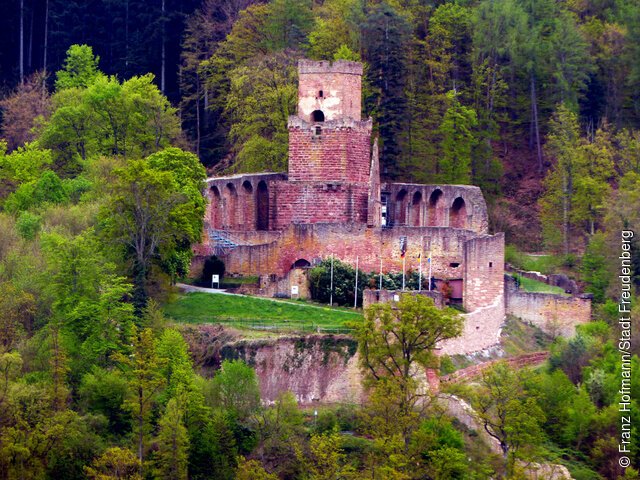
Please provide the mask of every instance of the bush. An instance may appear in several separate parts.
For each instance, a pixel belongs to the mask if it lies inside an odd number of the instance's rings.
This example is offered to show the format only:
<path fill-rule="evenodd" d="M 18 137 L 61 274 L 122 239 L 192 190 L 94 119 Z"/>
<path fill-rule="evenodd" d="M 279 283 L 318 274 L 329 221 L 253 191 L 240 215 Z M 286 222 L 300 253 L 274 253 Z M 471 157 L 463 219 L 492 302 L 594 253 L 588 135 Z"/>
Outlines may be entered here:
<path fill-rule="evenodd" d="M 40 230 L 42 221 L 41 217 L 32 213 L 28 212 L 23 212 L 19 217 L 16 223 L 16 228 L 18 232 L 21 237 L 27 240 L 33 240 L 36 236 Z"/>
<path fill-rule="evenodd" d="M 355 270 L 352 266 L 337 259 L 334 259 L 333 276 L 333 302 L 339 305 L 352 306 L 354 303 L 355 279 Z M 321 302 L 329 303 L 331 296 L 331 259 L 325 259 L 320 264 L 309 271 L 309 276 L 312 298 Z M 368 285 L 371 276 L 359 270 L 358 275 L 358 305 L 362 304 L 363 289 Z"/>

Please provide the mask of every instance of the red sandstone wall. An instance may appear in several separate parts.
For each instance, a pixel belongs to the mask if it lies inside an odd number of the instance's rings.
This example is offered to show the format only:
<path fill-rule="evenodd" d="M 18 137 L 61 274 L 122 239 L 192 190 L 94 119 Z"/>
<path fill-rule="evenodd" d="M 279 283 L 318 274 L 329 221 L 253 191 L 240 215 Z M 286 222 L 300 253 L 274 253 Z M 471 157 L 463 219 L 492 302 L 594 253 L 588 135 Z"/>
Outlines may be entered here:
<path fill-rule="evenodd" d="M 364 184 L 334 184 L 330 186 L 326 183 L 318 182 L 287 182 L 276 185 L 276 195 L 277 209 L 275 221 L 275 228 L 283 229 L 293 223 L 307 224 L 320 223 L 335 223 L 366 222 L 368 193 L 368 186 Z"/>
<path fill-rule="evenodd" d="M 327 121 L 343 117 L 349 117 L 359 121 L 361 117 L 361 88 L 362 64 L 356 62 L 338 61 L 334 62 L 301 60 L 299 63 L 298 116 L 310 122 L 310 114 L 315 110 L 322 110 Z M 322 97 L 318 94 L 321 90 L 323 93 Z"/>
<path fill-rule="evenodd" d="M 463 300 L 464 308 L 468 311 L 472 311 L 478 308 L 491 305 L 497 297 L 503 295 L 504 287 L 504 233 L 499 233 L 493 236 L 483 236 L 469 240 L 465 246 L 464 259 L 464 285 Z"/>
<path fill-rule="evenodd" d="M 289 134 L 289 180 L 294 181 L 353 182 L 369 183 L 370 155 L 370 142 L 371 124 L 362 122 L 353 126 L 343 126 L 339 124 L 321 124 L 322 131 L 321 135 L 316 135 L 312 126 L 301 124 L 290 123 Z"/>
<path fill-rule="evenodd" d="M 462 278 L 464 274 L 464 267 L 463 263 L 465 242 L 475 236 L 474 232 L 435 227 L 422 227 L 418 228 L 400 227 L 391 229 L 369 228 L 363 225 L 349 224 L 317 224 L 313 225 L 292 225 L 282 232 L 278 240 L 265 245 L 236 248 L 225 260 L 227 269 L 230 273 L 267 275 L 272 274 L 282 277 L 290 270 L 291 266 L 297 259 L 304 258 L 310 262 L 331 256 L 354 265 L 358 256 L 361 270 L 379 272 L 381 258 L 384 271 L 402 272 L 402 260 L 400 246 L 400 237 L 406 236 L 406 270 L 417 270 L 419 265 L 418 254 L 423 254 L 423 274 L 428 276 L 428 264 L 425 260 L 431 250 L 433 258 L 433 276 L 439 278 Z"/>

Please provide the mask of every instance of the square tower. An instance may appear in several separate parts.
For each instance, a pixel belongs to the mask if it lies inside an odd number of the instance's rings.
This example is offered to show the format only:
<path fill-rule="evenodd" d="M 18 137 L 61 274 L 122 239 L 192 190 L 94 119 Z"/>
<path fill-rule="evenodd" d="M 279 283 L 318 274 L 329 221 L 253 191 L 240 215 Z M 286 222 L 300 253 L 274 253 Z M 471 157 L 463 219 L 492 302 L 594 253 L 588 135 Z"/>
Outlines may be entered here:
<path fill-rule="evenodd" d="M 323 61 L 300 60 L 298 66 L 299 79 L 298 98 L 298 116 L 307 122 L 328 121 L 350 118 L 357 121 L 361 120 L 361 80 L 363 72 L 362 63 L 342 60 L 333 62 Z"/>
<path fill-rule="evenodd" d="M 298 104 L 298 114 L 289 118 L 289 181 L 306 181 L 352 183 L 367 183 L 369 179 L 372 119 L 361 121 L 361 85 L 363 68 L 361 63 L 339 60 L 334 62 L 322 61 L 300 60 L 298 66 L 299 75 Z"/>

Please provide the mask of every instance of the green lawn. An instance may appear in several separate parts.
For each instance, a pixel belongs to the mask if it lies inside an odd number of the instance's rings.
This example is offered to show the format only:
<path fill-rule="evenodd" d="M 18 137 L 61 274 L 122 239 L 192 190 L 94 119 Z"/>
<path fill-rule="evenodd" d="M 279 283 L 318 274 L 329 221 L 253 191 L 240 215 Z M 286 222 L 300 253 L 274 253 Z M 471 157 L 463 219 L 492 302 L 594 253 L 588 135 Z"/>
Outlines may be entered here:
<path fill-rule="evenodd" d="M 361 313 L 338 309 L 267 299 L 258 297 L 238 296 L 196 292 L 182 295 L 174 302 L 167 304 L 164 308 L 165 314 L 176 322 L 185 323 L 222 323 L 231 325 L 236 327 L 280 331 L 302 331 L 306 332 L 317 331 L 329 333 L 345 333 L 349 330 L 344 324 L 349 321 L 358 321 L 362 319 Z"/>
<path fill-rule="evenodd" d="M 560 287 L 549 285 L 545 283 L 535 280 L 524 277 L 519 277 L 520 281 L 520 288 L 525 291 L 530 292 L 549 293 L 560 294 L 565 295 L 564 289 Z"/>

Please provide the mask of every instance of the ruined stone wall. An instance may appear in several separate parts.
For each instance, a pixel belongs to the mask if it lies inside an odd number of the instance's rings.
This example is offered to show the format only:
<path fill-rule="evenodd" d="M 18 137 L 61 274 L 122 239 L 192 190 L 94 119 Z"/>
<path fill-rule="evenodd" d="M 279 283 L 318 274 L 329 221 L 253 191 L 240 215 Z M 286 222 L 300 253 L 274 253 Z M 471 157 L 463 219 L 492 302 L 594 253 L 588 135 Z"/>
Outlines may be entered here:
<path fill-rule="evenodd" d="M 501 329 L 505 319 L 504 297 L 501 293 L 490 305 L 478 308 L 471 312 L 463 315 L 464 319 L 464 325 L 462 335 L 459 337 L 447 340 L 439 344 L 439 354 L 455 355 L 458 354 L 467 354 L 480 351 L 499 344 Z"/>
<path fill-rule="evenodd" d="M 387 197 L 387 207 L 389 224 L 394 225 L 429 226 L 438 226 L 470 229 L 478 233 L 488 233 L 488 219 L 486 203 L 479 187 L 462 185 L 431 185 L 396 183 L 387 183 L 382 185 L 382 191 Z"/>
<path fill-rule="evenodd" d="M 492 236 L 482 236 L 471 239 L 465 244 L 464 261 L 463 306 L 469 312 L 492 304 L 497 297 L 503 295 L 504 285 L 504 233 L 499 233 Z"/>
<path fill-rule="evenodd" d="M 450 279 L 463 277 L 464 270 L 463 266 L 465 243 L 476 236 L 472 231 L 435 227 L 424 227 L 418 228 L 400 227 L 391 229 L 381 228 L 368 228 L 363 224 L 324 224 L 304 225 L 290 225 L 277 240 L 267 245 L 245 246 L 235 248 L 225 260 L 227 269 L 230 273 L 262 275 L 275 274 L 283 277 L 297 259 L 305 259 L 312 264 L 332 255 L 343 261 L 354 265 L 358 256 L 360 269 L 369 272 L 379 272 L 381 259 L 383 272 L 401 272 L 403 263 L 400 246 L 402 237 L 406 237 L 406 271 L 417 270 L 419 266 L 418 254 L 422 254 L 424 276 L 428 276 L 428 266 L 426 259 L 431 252 L 432 258 L 432 274 L 435 278 Z"/>
<path fill-rule="evenodd" d="M 371 305 L 379 303 L 388 303 L 395 302 L 397 298 L 401 295 L 407 294 L 412 295 L 420 295 L 432 298 L 436 306 L 440 308 L 444 307 L 444 300 L 442 294 L 437 291 L 433 291 L 423 290 L 419 292 L 415 291 L 404 291 L 378 290 L 366 289 L 363 293 L 363 308 L 366 308 Z"/>
<path fill-rule="evenodd" d="M 591 299 L 587 296 L 566 296 L 555 294 L 532 292 L 525 292 L 517 289 L 505 288 L 506 302 L 506 313 L 517 317 L 524 321 L 537 326 L 547 333 L 554 336 L 561 335 L 567 337 L 575 335 L 575 326 L 589 322 L 591 318 Z"/>

